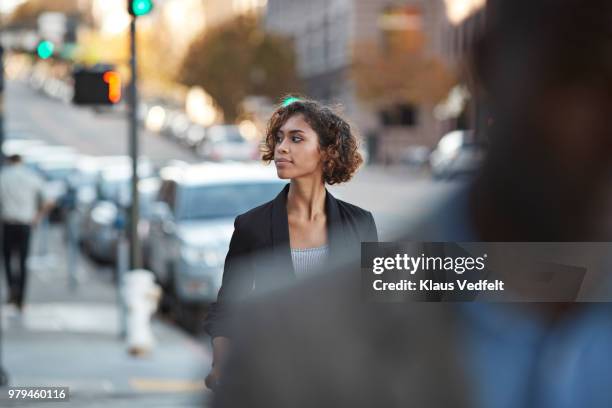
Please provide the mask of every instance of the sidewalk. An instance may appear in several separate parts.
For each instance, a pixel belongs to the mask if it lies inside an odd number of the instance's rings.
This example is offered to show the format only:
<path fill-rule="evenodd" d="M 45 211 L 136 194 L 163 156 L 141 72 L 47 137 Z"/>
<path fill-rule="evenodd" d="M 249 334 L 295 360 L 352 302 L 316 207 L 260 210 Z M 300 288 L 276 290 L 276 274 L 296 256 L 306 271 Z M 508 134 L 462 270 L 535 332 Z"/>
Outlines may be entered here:
<path fill-rule="evenodd" d="M 12 306 L 3 305 L 2 312 L 3 343 L 2 348 L 2 364 L 9 377 L 9 386 L 70 386 L 70 402 L 53 403 L 49 406 L 92 407 L 203 407 L 210 396 L 202 383 L 210 363 L 210 353 L 206 347 L 168 322 L 156 318 L 152 324 L 157 345 L 150 356 L 142 358 L 131 357 L 124 342 L 119 338 L 119 313 L 116 290 L 112 282 L 112 270 L 94 265 L 79 255 L 79 283 L 75 292 L 69 289 L 66 263 L 67 253 L 60 225 L 50 229 L 48 256 L 40 256 L 40 233 L 33 238 L 26 306 L 21 316 Z M 6 389 L 0 389 L 0 406 L 40 406 L 38 401 L 17 403 L 9 399 Z"/>

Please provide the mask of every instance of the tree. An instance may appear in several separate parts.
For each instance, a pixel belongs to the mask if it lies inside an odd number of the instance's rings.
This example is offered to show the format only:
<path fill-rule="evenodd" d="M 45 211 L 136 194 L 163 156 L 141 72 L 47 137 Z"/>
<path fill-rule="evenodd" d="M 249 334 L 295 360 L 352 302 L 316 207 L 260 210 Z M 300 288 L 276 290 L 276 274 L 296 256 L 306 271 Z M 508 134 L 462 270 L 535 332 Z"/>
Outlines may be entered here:
<path fill-rule="evenodd" d="M 374 44 L 361 43 L 356 49 L 356 56 L 352 72 L 356 85 L 358 96 L 365 101 L 380 106 L 400 103 L 419 104 L 429 106 L 436 104 L 445 98 L 456 82 L 455 76 L 440 59 L 425 54 L 422 50 L 410 52 L 398 47 L 381 47 Z"/>
<path fill-rule="evenodd" d="M 37 18 L 44 12 L 61 12 L 68 15 L 75 15 L 79 13 L 77 0 L 29 0 L 18 6 L 9 17 L 9 26 L 35 26 L 37 22 Z"/>
<path fill-rule="evenodd" d="M 251 16 L 241 16 L 210 31 L 204 32 L 193 41 L 182 63 L 179 75 L 179 81 L 188 86 L 201 86 L 212 96 L 223 111 L 226 119 L 233 122 L 239 115 L 239 106 L 246 96 L 251 95 L 267 96 L 276 99 L 283 95 L 302 90 L 296 71 L 295 55 L 292 42 L 285 38 L 264 32 L 259 26 L 257 19 Z"/>

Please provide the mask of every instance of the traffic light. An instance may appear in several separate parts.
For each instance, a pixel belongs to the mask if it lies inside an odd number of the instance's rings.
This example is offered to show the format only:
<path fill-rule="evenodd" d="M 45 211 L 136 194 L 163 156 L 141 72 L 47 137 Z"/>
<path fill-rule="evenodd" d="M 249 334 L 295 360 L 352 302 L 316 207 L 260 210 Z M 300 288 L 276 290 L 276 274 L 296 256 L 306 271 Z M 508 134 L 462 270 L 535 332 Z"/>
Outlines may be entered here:
<path fill-rule="evenodd" d="M 37 48 L 37 55 L 42 59 L 47 59 L 51 57 L 53 55 L 55 47 L 54 45 L 51 41 L 43 40 L 38 43 Z"/>
<path fill-rule="evenodd" d="M 80 69 L 73 72 L 74 86 L 74 90 L 73 103 L 77 105 L 110 105 L 118 103 L 121 99 L 122 85 L 120 76 L 117 72 L 110 70 L 96 70 Z"/>
<path fill-rule="evenodd" d="M 151 12 L 153 8 L 153 0 L 128 0 L 128 10 L 129 14 L 136 17 L 145 15 Z"/>

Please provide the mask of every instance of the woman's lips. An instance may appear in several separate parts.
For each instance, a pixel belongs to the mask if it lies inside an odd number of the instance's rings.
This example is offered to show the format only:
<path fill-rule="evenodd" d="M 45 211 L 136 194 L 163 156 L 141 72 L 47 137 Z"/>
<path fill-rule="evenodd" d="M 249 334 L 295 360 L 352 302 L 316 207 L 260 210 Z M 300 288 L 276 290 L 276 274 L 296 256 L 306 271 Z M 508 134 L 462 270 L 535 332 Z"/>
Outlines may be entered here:
<path fill-rule="evenodd" d="M 285 165 L 289 165 L 293 163 L 290 160 L 286 159 L 277 159 L 276 161 L 275 159 L 275 164 L 278 166 Z"/>

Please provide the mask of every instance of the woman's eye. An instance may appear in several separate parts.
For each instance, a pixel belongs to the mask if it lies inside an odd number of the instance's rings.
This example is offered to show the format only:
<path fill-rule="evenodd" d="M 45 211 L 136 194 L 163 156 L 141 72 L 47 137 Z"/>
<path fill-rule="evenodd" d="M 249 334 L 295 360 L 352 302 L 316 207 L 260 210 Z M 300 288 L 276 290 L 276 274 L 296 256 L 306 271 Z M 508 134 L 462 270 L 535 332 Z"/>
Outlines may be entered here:
<path fill-rule="evenodd" d="M 282 137 L 281 135 L 277 135 L 275 139 L 275 140 L 277 143 L 281 143 L 283 138 Z"/>
<path fill-rule="evenodd" d="M 293 138 L 292 136 L 292 140 L 294 143 L 298 143 L 303 139 L 300 137 L 294 136 Z"/>

